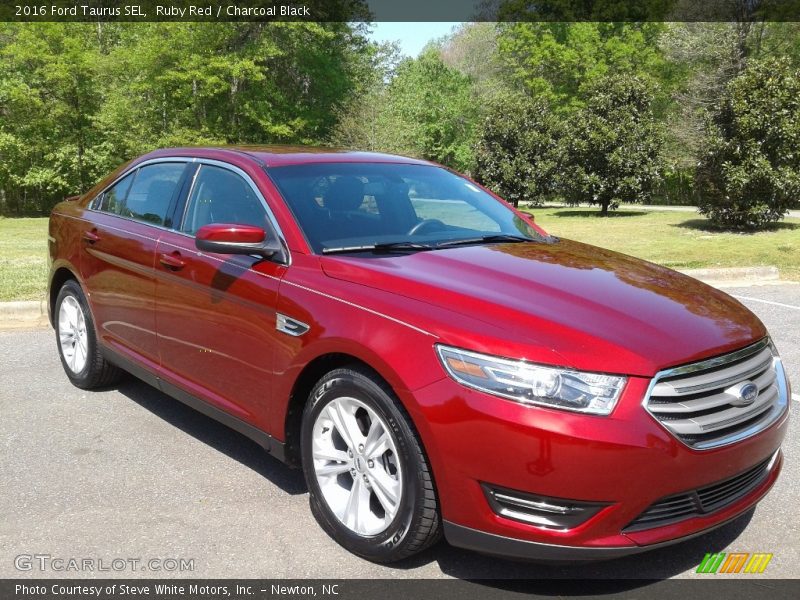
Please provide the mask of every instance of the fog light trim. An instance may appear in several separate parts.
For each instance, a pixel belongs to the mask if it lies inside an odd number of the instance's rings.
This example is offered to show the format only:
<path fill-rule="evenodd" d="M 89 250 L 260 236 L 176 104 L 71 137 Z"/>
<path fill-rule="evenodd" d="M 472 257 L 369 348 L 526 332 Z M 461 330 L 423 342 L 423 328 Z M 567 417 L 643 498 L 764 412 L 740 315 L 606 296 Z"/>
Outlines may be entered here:
<path fill-rule="evenodd" d="M 482 488 L 490 506 L 497 515 L 543 528 L 557 530 L 570 530 L 586 522 L 610 503 L 580 501 L 542 496 L 482 483 Z"/>

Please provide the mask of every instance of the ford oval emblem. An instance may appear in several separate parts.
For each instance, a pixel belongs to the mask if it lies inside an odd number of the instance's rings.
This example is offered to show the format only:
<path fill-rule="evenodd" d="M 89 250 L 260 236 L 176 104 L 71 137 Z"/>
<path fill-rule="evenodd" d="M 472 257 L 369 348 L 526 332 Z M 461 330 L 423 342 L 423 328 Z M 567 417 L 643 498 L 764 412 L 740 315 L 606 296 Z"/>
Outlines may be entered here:
<path fill-rule="evenodd" d="M 759 394 L 759 388 L 754 382 L 746 381 L 739 385 L 735 391 L 736 399 L 730 403 L 735 406 L 747 406 L 755 402 Z"/>

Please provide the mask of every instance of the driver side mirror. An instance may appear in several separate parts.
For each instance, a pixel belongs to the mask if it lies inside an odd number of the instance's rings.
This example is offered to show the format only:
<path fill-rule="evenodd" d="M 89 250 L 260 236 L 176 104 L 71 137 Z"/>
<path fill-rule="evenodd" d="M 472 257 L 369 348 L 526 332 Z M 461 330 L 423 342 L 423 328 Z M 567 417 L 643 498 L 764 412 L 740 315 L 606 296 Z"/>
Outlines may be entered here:
<path fill-rule="evenodd" d="M 256 226 L 241 224 L 227 224 L 216 223 L 203 226 L 195 234 L 195 245 L 199 250 L 223 254 L 242 254 L 249 255 L 256 254 L 266 258 L 283 257 L 283 249 L 278 239 L 269 239 L 264 229 Z"/>

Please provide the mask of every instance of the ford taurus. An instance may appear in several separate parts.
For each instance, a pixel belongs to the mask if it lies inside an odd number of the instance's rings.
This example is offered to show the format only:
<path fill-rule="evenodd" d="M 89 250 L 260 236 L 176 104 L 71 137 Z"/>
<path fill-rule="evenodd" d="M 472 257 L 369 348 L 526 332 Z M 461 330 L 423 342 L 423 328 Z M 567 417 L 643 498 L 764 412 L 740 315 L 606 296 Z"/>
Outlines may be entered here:
<path fill-rule="evenodd" d="M 549 235 L 531 219 L 470 179 L 429 162 L 388 155 L 303 148 L 231 147 L 158 150 L 127 163 L 86 193 L 56 205 L 49 225 L 49 310 L 64 371 L 74 385 L 86 389 L 110 386 L 126 371 L 248 436 L 281 461 L 303 469 L 315 519 L 342 546 L 372 561 L 393 562 L 423 550 L 444 535 L 451 544 L 487 553 L 541 560 L 606 559 L 677 542 L 724 524 L 752 508 L 768 491 L 780 473 L 790 391 L 781 360 L 762 323 L 735 299 L 679 273 L 617 253 Z"/>

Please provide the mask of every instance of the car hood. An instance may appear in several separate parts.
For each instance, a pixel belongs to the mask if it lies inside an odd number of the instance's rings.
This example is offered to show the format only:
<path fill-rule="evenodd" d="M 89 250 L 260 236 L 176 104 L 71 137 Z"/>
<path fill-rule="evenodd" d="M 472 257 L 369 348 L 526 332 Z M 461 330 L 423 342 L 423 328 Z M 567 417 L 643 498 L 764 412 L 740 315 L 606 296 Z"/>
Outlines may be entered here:
<path fill-rule="evenodd" d="M 577 242 L 562 240 L 557 243 L 519 243 L 463 247 L 386 256 L 323 256 L 322 267 L 327 276 L 385 291 L 436 306 L 503 328 L 510 343 L 524 342 L 557 352 L 570 367 L 634 375 L 651 376 L 661 369 L 737 349 L 767 335 L 763 325 L 747 308 L 726 294 L 680 273 L 632 257 Z M 447 324 L 422 323 L 442 338 L 447 344 Z M 516 356 L 509 347 L 504 356 Z"/>

